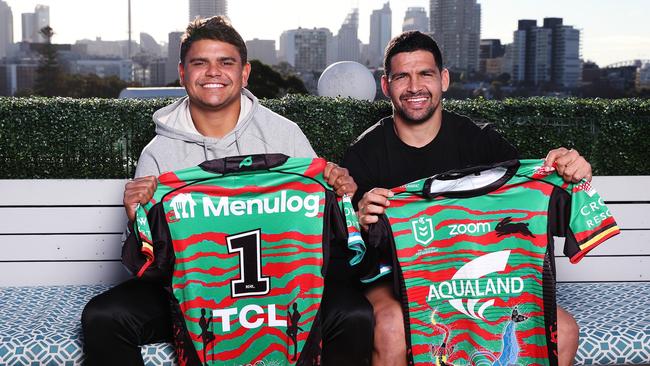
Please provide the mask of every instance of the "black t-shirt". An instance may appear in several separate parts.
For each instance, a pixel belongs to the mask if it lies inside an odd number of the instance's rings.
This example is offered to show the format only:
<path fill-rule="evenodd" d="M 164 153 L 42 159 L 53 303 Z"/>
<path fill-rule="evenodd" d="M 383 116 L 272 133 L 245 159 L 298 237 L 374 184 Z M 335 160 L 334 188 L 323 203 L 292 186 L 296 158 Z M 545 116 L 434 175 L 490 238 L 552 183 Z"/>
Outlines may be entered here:
<path fill-rule="evenodd" d="M 345 154 L 342 165 L 348 169 L 358 186 L 353 201 L 355 207 L 365 192 L 375 187 L 392 188 L 412 181 L 455 169 L 460 169 L 471 166 L 491 164 L 519 158 L 517 150 L 492 128 L 488 125 L 482 128 L 473 123 L 469 118 L 447 111 L 443 111 L 441 127 L 435 139 L 425 146 L 418 148 L 405 144 L 396 134 L 392 117 L 386 117 L 364 132 L 350 147 Z"/>

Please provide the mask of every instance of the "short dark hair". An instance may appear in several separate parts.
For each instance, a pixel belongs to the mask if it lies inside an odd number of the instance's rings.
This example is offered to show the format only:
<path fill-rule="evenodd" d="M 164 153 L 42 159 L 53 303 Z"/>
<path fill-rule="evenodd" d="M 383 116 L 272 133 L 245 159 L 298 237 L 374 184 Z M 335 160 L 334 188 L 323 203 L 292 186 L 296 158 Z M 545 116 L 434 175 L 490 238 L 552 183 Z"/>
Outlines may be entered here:
<path fill-rule="evenodd" d="M 396 54 L 404 52 L 412 52 L 420 50 L 431 52 L 433 55 L 437 66 L 440 71 L 442 71 L 443 65 L 441 52 L 435 40 L 431 37 L 418 31 L 406 31 L 390 40 L 385 50 L 384 59 L 384 70 L 386 76 L 389 76 L 391 71 L 391 60 Z"/>
<path fill-rule="evenodd" d="M 184 64 L 185 57 L 192 44 L 196 41 L 207 39 L 221 41 L 235 46 L 238 50 L 243 64 L 247 63 L 247 50 L 246 45 L 240 34 L 233 28 L 229 20 L 223 16 L 213 16 L 213 17 L 201 19 L 197 18 L 189 24 L 185 32 L 181 38 L 180 57 L 180 62 Z"/>

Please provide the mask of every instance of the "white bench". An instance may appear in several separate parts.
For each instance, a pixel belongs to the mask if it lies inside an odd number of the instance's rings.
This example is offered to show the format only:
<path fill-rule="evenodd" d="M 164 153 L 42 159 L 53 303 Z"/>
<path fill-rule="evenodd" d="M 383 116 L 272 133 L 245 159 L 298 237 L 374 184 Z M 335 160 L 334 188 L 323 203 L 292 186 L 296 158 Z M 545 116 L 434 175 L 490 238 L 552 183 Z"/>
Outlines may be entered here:
<path fill-rule="evenodd" d="M 127 221 L 122 202 L 125 180 L 0 180 L 0 365 L 70 365 L 82 365 L 83 357 L 80 324 L 81 311 L 89 299 L 131 276 L 121 264 L 121 237 Z M 170 366 L 174 364 L 174 352 L 171 344 L 156 344 L 143 347 L 142 352 L 146 366 Z"/>
<path fill-rule="evenodd" d="M 62 364 L 66 362 L 79 364 L 83 356 L 79 336 L 79 318 L 83 306 L 91 297 L 129 277 L 120 262 L 121 238 L 126 222 L 122 201 L 124 180 L 0 180 L 0 365 L 27 364 L 33 362 Z M 650 278 L 650 176 L 620 177 L 595 177 L 593 185 L 604 198 L 622 229 L 622 233 L 594 250 L 577 265 L 570 264 L 561 252 L 562 240 L 557 240 L 558 301 L 574 315 L 581 327 L 581 340 L 577 364 L 650 364 Z M 142 348 L 147 365 L 169 365 L 174 353 L 169 345 L 160 344 Z"/>

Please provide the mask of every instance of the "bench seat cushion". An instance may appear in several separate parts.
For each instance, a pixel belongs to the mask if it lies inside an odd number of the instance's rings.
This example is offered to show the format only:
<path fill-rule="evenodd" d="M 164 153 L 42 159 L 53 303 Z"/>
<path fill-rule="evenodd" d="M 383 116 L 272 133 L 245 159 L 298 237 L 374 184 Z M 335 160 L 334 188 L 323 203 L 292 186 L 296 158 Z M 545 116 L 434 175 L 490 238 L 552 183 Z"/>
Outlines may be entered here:
<path fill-rule="evenodd" d="M 105 285 L 81 286 L 13 287 L 0 288 L 0 365 L 80 365 L 83 359 L 82 344 L 80 333 L 80 318 L 82 309 L 90 298 L 108 289 Z M 650 283 L 563 283 L 558 285 L 558 303 L 574 315 L 581 329 L 580 345 L 576 361 L 578 365 L 650 364 Z M 174 366 L 174 351 L 169 343 L 142 346 L 142 353 L 147 366 Z"/>
<path fill-rule="evenodd" d="M 619 283 L 564 283 L 558 284 L 557 291 L 558 303 L 574 316 L 580 328 L 580 336 L 579 347 L 576 359 L 576 365 L 603 365 L 650 364 L 650 283 L 635 282 Z"/>
<path fill-rule="evenodd" d="M 107 285 L 91 285 L 87 286 L 11 287 L 0 288 L 0 365 L 53 365 L 81 365 L 83 360 L 80 318 L 84 306 L 92 297 L 108 289 Z M 173 366 L 175 357 L 172 345 L 163 343 L 141 347 L 146 366 Z"/>

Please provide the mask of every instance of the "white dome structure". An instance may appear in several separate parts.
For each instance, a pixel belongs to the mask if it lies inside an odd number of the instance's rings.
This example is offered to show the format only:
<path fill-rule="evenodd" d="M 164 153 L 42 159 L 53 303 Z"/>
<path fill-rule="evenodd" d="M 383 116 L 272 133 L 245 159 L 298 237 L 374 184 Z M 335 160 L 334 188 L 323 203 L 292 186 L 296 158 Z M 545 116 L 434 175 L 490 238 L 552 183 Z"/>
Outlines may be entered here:
<path fill-rule="evenodd" d="M 359 63 L 351 61 L 341 61 L 332 64 L 325 69 L 319 79 L 317 88 L 319 96 L 338 97 L 350 97 L 355 99 L 373 101 L 376 94 L 376 85 L 374 77 L 368 68 Z"/>

